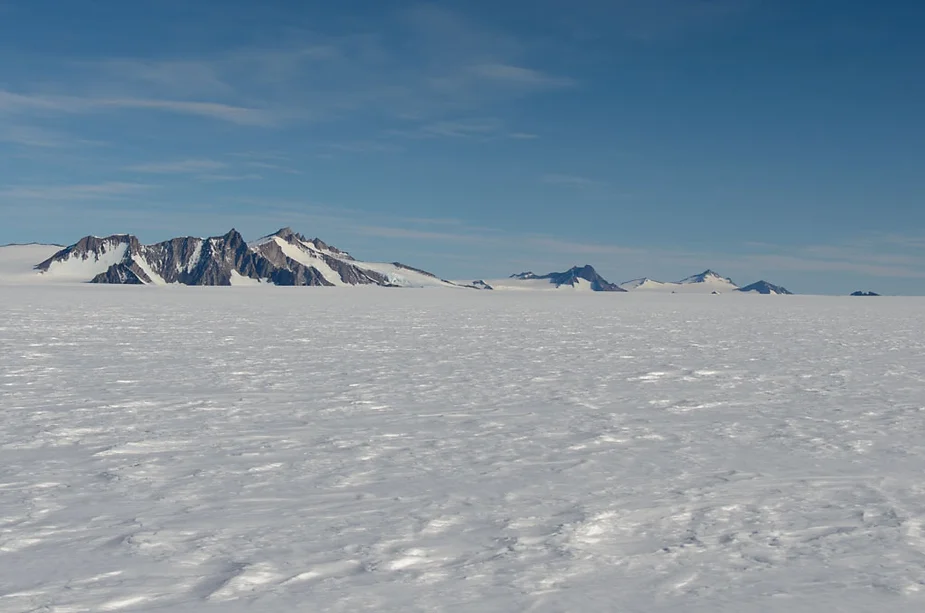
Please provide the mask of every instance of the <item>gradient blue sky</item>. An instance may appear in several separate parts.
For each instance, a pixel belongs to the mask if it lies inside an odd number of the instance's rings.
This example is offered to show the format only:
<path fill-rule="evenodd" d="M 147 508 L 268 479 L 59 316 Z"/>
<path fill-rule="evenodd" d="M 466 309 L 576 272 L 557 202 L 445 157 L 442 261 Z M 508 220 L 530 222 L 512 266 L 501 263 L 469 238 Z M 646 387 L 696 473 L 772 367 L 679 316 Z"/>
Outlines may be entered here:
<path fill-rule="evenodd" d="M 644 275 L 670 281 L 711 267 L 743 284 L 763 277 L 799 292 L 845 293 L 860 288 L 890 293 L 925 294 L 925 37 L 925 2 L 853 0 L 473 0 L 462 2 L 183 0 L 0 0 L 0 242 L 72 242 L 87 234 L 134 233 L 148 243 L 179 235 L 220 235 L 234 225 L 250 240 L 286 224 L 369 259 L 402 260 L 451 278 L 497 277 L 527 269 L 543 272 L 589 262 L 614 282 Z"/>

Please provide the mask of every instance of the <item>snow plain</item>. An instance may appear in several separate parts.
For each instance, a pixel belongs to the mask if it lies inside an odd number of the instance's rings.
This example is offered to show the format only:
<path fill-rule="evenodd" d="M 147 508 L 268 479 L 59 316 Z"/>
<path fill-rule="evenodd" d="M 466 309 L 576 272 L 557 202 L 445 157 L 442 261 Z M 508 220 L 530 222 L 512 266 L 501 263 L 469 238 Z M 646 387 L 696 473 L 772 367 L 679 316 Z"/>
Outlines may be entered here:
<path fill-rule="evenodd" d="M 0 612 L 167 611 L 727 612 L 925 611 L 925 299 L 599 294 L 367 289 L 126 287 L 84 286 L 0 286 Z"/>

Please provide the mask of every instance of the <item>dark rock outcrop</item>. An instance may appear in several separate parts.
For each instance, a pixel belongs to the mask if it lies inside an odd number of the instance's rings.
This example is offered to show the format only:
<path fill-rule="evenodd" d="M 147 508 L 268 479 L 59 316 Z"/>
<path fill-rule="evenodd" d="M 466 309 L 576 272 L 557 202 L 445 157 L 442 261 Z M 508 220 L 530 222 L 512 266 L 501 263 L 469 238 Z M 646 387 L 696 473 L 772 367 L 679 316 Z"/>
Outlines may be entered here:
<path fill-rule="evenodd" d="M 110 266 L 107 271 L 98 275 L 91 280 L 90 283 L 103 284 L 140 285 L 152 282 L 147 274 L 143 272 L 137 264 L 124 262 Z"/>
<path fill-rule="evenodd" d="M 881 295 L 870 291 L 857 291 L 850 294 L 850 296 L 869 297 L 878 297 Z"/>
<path fill-rule="evenodd" d="M 512 275 L 508 278 L 522 280 L 547 280 L 558 287 L 565 285 L 574 287 L 581 279 L 590 282 L 592 291 L 615 292 L 625 292 L 626 290 L 615 284 L 608 281 L 599 275 L 591 265 L 576 266 L 564 272 L 555 272 L 544 275 L 538 275 L 532 272 L 523 272 Z"/>
<path fill-rule="evenodd" d="M 544 279 L 548 279 L 558 287 L 564 285 L 574 286 L 582 279 L 590 282 L 592 291 L 609 292 L 626 292 L 626 290 L 615 284 L 608 281 L 599 275 L 592 266 L 587 265 L 580 267 L 574 267 L 563 273 L 552 273 L 538 277 L 534 276 L 533 278 Z"/>
<path fill-rule="evenodd" d="M 753 292 L 761 294 L 768 294 L 791 295 L 793 293 L 789 291 L 781 286 L 774 285 L 766 281 L 762 280 L 736 290 L 735 291 L 741 292 Z"/>

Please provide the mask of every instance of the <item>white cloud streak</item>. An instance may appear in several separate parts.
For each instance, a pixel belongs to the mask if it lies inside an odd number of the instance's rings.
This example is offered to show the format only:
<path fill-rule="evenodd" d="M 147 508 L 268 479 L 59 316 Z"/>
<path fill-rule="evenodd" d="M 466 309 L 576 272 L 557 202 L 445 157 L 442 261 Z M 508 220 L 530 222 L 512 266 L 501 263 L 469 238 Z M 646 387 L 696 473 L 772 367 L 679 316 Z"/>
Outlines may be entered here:
<path fill-rule="evenodd" d="M 241 125 L 268 126 L 273 124 L 274 120 L 268 112 L 259 109 L 237 106 L 214 102 L 188 101 L 147 98 L 119 97 L 100 97 L 62 96 L 38 94 L 23 94 L 0 89 L 0 113 L 56 112 L 73 114 L 102 112 L 108 109 L 147 110 L 204 117 Z"/>
<path fill-rule="evenodd" d="M 154 187 L 147 184 L 123 182 L 105 182 L 94 184 L 78 184 L 59 186 L 18 186 L 0 190 L 0 197 L 11 199 L 46 200 L 81 200 L 101 198 L 112 198 L 136 194 Z"/>
<path fill-rule="evenodd" d="M 218 161 L 207 159 L 188 159 L 179 161 L 163 162 L 156 162 L 132 165 L 125 169 L 133 172 L 159 174 L 180 174 L 199 173 L 205 171 L 219 170 L 224 168 L 228 165 Z"/>

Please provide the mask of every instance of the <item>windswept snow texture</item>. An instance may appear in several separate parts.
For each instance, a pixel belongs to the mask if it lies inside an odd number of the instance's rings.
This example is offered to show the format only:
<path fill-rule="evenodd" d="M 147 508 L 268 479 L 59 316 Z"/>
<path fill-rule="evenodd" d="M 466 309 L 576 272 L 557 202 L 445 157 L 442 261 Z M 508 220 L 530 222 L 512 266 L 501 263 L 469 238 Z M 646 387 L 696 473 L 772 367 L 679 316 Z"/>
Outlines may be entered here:
<path fill-rule="evenodd" d="M 24 286 L 0 288 L 0 611 L 231 611 L 674 612 L 925 611 L 925 334 L 922 299 L 811 298 L 740 300 L 702 296 L 552 294 L 473 292 L 385 292 L 359 288 L 306 293 L 282 288 L 178 288 L 172 292 L 107 286 Z"/>

